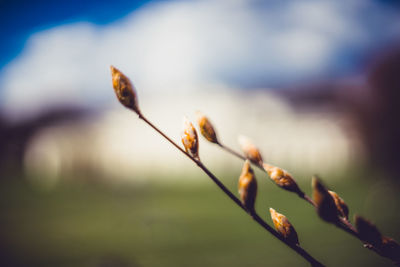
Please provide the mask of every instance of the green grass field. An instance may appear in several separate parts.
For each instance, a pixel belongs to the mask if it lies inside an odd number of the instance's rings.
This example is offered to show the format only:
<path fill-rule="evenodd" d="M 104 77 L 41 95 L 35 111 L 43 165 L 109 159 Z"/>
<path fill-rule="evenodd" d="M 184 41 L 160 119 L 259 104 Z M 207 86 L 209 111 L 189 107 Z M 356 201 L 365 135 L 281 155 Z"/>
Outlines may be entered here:
<path fill-rule="evenodd" d="M 3 179 L 0 184 L 0 229 L 2 257 L 1 262 L 4 266 L 308 266 L 307 262 L 258 226 L 210 181 L 202 183 L 178 185 L 176 180 L 167 185 L 158 185 L 154 183 L 107 186 L 103 183 L 81 182 L 63 183 L 48 191 L 40 189 L 21 179 Z M 298 232 L 301 245 L 320 261 L 329 266 L 391 266 L 391 262 L 362 247 L 360 242 L 342 231 L 320 220 L 311 206 L 294 195 L 278 188 L 258 174 L 259 196 L 256 203 L 258 212 L 271 224 L 268 208 L 273 207 L 288 217 Z M 351 216 L 357 211 L 374 221 L 383 233 L 400 240 L 398 186 L 370 178 L 330 181 L 329 186 L 343 197 L 350 207 Z M 221 178 L 236 193 L 236 175 L 225 175 Z M 299 184 L 309 195 L 311 190 L 308 182 Z"/>

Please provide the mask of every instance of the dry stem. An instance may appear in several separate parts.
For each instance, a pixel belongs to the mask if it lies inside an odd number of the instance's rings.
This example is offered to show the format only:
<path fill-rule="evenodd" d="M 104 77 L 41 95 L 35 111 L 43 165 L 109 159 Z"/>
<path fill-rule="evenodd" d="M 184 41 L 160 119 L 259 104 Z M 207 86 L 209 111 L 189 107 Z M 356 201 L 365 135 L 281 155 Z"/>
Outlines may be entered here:
<path fill-rule="evenodd" d="M 179 146 L 172 140 L 154 125 L 146 118 L 139 112 L 139 118 L 141 119 L 160 134 L 168 141 L 185 155 L 197 165 L 202 171 L 206 173 L 221 190 L 238 206 L 244 211 L 251 216 L 251 218 L 255 221 L 262 227 L 271 234 L 289 247 L 297 253 L 311 264 L 311 266 L 325 266 L 318 261 L 300 246 L 289 242 L 284 239 L 281 235 L 270 226 L 254 211 L 248 211 L 243 205 L 239 199 L 227 188 L 225 186 L 213 173 L 206 168 L 200 160 L 193 157 L 187 153 Z M 246 159 L 233 151 L 224 147 L 225 146 L 219 145 L 223 148 L 238 156 L 243 159 Z"/>

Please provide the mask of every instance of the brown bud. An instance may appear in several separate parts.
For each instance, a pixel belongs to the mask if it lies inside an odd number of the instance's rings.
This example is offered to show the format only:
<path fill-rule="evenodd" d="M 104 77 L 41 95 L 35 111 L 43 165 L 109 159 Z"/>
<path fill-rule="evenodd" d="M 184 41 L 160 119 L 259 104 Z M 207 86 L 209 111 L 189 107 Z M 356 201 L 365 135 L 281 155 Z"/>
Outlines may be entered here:
<path fill-rule="evenodd" d="M 121 104 L 139 114 L 140 114 L 140 112 L 138 104 L 137 97 L 134 86 L 133 85 L 127 76 L 126 76 L 116 68 L 112 66 L 110 66 L 112 77 L 112 84 L 117 97 Z"/>
<path fill-rule="evenodd" d="M 249 211 L 254 211 L 254 206 L 256 198 L 257 190 L 257 182 L 255 177 L 254 172 L 250 166 L 250 161 L 246 160 L 243 166 L 241 174 L 239 178 L 239 185 L 238 187 L 240 196 L 242 203 L 246 208 Z"/>
<path fill-rule="evenodd" d="M 292 225 L 289 221 L 286 216 L 277 212 L 272 208 L 270 208 L 270 214 L 276 230 L 288 241 L 295 244 L 299 244 L 298 237 L 297 233 Z"/>
<path fill-rule="evenodd" d="M 382 256 L 389 258 L 398 263 L 400 262 L 400 244 L 395 240 L 389 237 L 383 236 L 382 239 L 382 243 L 381 252 Z"/>
<path fill-rule="evenodd" d="M 386 236 L 382 236 L 382 235 L 378 229 L 373 223 L 366 219 L 360 216 L 356 215 L 354 217 L 356 228 L 358 232 L 361 239 L 368 244 L 365 244 L 366 247 L 374 249 L 377 253 L 392 260 L 398 264 L 400 263 L 400 244 L 395 240 L 391 238 Z"/>
<path fill-rule="evenodd" d="M 260 166 L 263 162 L 263 160 L 261 154 L 259 150 L 247 137 L 243 136 L 239 136 L 238 141 L 245 156 L 247 158 L 251 161 L 256 164 L 260 164 Z"/>
<path fill-rule="evenodd" d="M 348 219 L 349 210 L 347 205 L 342 198 L 340 198 L 338 194 L 336 192 L 328 190 L 329 194 L 331 195 L 334 200 L 335 204 L 340 216 L 344 218 Z"/>
<path fill-rule="evenodd" d="M 191 156 L 198 160 L 199 160 L 198 147 L 199 149 L 198 138 L 197 133 L 191 122 L 190 122 L 185 118 L 184 117 L 183 126 L 183 131 L 181 135 L 181 139 L 184 146 L 186 152 Z"/>
<path fill-rule="evenodd" d="M 265 163 L 262 165 L 264 169 L 268 174 L 273 181 L 280 187 L 286 190 L 300 194 L 302 194 L 302 193 L 297 184 L 290 173 L 278 167 L 274 166 Z"/>
<path fill-rule="evenodd" d="M 196 112 L 198 125 L 201 133 L 208 141 L 218 144 L 219 143 L 217 138 L 216 133 L 212 125 L 206 116 L 199 112 Z"/>
<path fill-rule="evenodd" d="M 380 247 L 382 243 L 382 236 L 380 232 L 376 226 L 371 222 L 360 216 L 356 215 L 354 216 L 355 224 L 356 228 L 362 240 L 376 247 Z"/>
<path fill-rule="evenodd" d="M 316 205 L 317 212 L 320 217 L 327 222 L 336 223 L 339 221 L 338 212 L 334 200 L 327 190 L 317 177 L 313 177 L 312 180 L 313 195 L 313 199 Z"/>

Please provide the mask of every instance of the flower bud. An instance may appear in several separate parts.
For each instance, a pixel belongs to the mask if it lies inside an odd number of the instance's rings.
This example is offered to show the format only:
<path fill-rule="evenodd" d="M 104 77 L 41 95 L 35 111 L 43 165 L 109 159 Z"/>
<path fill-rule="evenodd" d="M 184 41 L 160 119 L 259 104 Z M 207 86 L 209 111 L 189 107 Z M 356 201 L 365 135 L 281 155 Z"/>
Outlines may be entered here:
<path fill-rule="evenodd" d="M 181 135 L 181 139 L 186 152 L 191 156 L 196 159 L 199 160 L 199 156 L 198 152 L 199 148 L 198 139 L 197 133 L 191 122 L 190 122 L 185 118 L 184 117 L 183 126 L 183 131 Z"/>
<path fill-rule="evenodd" d="M 242 203 L 248 211 L 254 211 L 254 206 L 256 198 L 257 190 L 257 183 L 254 172 L 252 169 L 248 160 L 246 160 L 243 166 L 241 174 L 239 178 L 239 185 L 238 187 L 240 196 Z"/>
<path fill-rule="evenodd" d="M 400 261 L 400 244 L 396 241 L 393 239 L 389 237 L 383 236 L 382 239 L 382 245 L 381 252 L 382 256 L 392 259 L 395 262 L 399 263 Z"/>
<path fill-rule="evenodd" d="M 203 136 L 210 142 L 218 144 L 219 143 L 217 138 L 216 133 L 212 125 L 206 116 L 199 112 L 196 112 L 197 120 L 200 131 Z"/>
<path fill-rule="evenodd" d="M 280 187 L 286 190 L 300 194 L 302 194 L 302 193 L 297 184 L 290 173 L 278 167 L 274 166 L 264 163 L 263 166 L 264 169 L 268 174 L 273 181 Z"/>
<path fill-rule="evenodd" d="M 288 241 L 295 244 L 299 244 L 298 237 L 297 233 L 292 225 L 289 221 L 286 216 L 277 212 L 272 208 L 270 208 L 270 214 L 276 230 Z"/>
<path fill-rule="evenodd" d="M 137 97 L 134 86 L 133 85 L 127 76 L 126 76 L 116 68 L 112 66 L 110 66 L 112 77 L 112 84 L 117 97 L 121 104 L 139 114 L 140 114 L 140 112 L 138 104 Z"/>
<path fill-rule="evenodd" d="M 376 247 L 380 247 L 382 243 L 382 236 L 380 232 L 376 226 L 371 222 L 361 216 L 355 215 L 354 218 L 356 228 L 362 240 Z"/>
<path fill-rule="evenodd" d="M 363 245 L 368 248 L 372 248 L 374 250 L 379 254 L 392 260 L 396 263 L 400 263 L 400 244 L 395 240 L 391 238 L 386 236 L 382 236 L 382 235 L 376 226 L 371 222 L 361 216 L 355 215 L 355 225 L 360 237 L 363 241 L 368 244 Z"/>
<path fill-rule="evenodd" d="M 336 223 L 339 221 L 338 212 L 334 200 L 327 190 L 317 177 L 312 177 L 313 198 L 316 205 L 317 212 L 320 217 L 327 222 Z"/>
<path fill-rule="evenodd" d="M 259 150 L 247 137 L 243 136 L 239 136 L 238 139 L 238 141 L 245 156 L 247 158 L 254 163 L 257 164 L 261 165 L 263 162 L 263 160 L 261 154 Z"/>
<path fill-rule="evenodd" d="M 340 198 L 338 194 L 335 192 L 328 190 L 329 194 L 331 195 L 334 200 L 335 204 L 340 216 L 344 218 L 348 219 L 349 210 L 347 205 L 342 198 Z"/>

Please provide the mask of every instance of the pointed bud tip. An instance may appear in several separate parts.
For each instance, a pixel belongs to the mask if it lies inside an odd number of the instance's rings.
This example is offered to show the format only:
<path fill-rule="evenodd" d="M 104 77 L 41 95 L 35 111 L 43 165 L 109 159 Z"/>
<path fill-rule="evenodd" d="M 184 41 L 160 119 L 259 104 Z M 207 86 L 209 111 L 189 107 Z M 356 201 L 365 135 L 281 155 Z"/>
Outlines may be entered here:
<path fill-rule="evenodd" d="M 189 120 L 187 116 L 183 116 L 182 120 L 182 124 L 184 132 L 186 130 L 188 130 L 193 131 L 194 129 L 193 125 L 190 120 Z"/>
<path fill-rule="evenodd" d="M 246 159 L 243 165 L 242 170 L 242 175 L 246 174 L 250 172 L 251 173 L 253 173 L 253 171 L 251 167 L 250 161 L 247 159 Z"/>
<path fill-rule="evenodd" d="M 313 176 L 312 177 L 312 182 L 311 184 L 313 189 L 318 189 L 323 188 L 327 191 L 325 188 L 325 187 L 322 183 L 321 179 L 316 175 L 315 175 Z"/>
<path fill-rule="evenodd" d="M 115 67 L 112 65 L 110 65 L 110 69 L 112 76 L 115 76 L 117 74 L 121 74 L 121 71 L 120 71 Z"/>
<path fill-rule="evenodd" d="M 195 130 L 192 123 L 191 122 L 188 118 L 187 116 L 183 116 L 182 120 L 182 124 L 183 132 L 187 131 L 190 132 L 196 131 Z"/>
<path fill-rule="evenodd" d="M 272 208 L 270 206 L 269 210 L 271 214 L 277 212 Z"/>
<path fill-rule="evenodd" d="M 316 187 L 317 183 L 319 183 L 318 178 L 317 176 L 316 178 L 315 174 L 313 177 L 312 175 L 312 186 L 313 188 Z"/>

